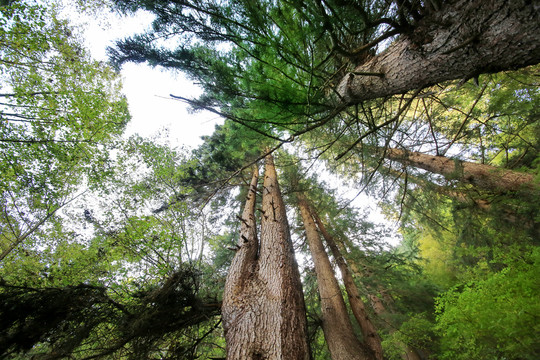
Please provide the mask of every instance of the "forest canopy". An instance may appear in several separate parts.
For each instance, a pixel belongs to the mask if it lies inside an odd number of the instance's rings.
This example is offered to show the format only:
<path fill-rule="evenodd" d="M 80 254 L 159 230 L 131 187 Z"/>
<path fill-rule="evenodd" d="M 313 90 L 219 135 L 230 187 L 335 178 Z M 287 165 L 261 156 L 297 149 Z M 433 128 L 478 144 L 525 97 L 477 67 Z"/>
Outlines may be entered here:
<path fill-rule="evenodd" d="M 540 248 L 540 157 L 539 9 L 535 1 L 440 0 L 204 1 L 119 0 L 79 4 L 83 10 L 105 8 L 127 17 L 142 10 L 155 16 L 151 28 L 118 41 L 108 49 L 110 63 L 94 61 L 56 3 L 15 0 L 0 2 L 0 208 L 0 357 L 8 359 L 378 359 L 537 359 L 540 355 Z M 156 138 L 123 134 L 130 117 L 119 70 L 131 61 L 170 71 L 181 71 L 203 90 L 198 99 L 178 91 L 170 96 L 197 111 L 209 111 L 225 119 L 196 149 L 178 148 Z M 375 206 L 386 216 L 384 222 L 373 219 Z"/>

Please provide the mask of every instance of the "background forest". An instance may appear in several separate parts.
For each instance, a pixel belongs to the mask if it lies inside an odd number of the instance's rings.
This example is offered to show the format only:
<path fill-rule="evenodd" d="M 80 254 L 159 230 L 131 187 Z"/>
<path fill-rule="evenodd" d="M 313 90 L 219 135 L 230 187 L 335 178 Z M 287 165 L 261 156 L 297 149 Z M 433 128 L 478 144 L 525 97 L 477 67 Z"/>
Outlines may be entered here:
<path fill-rule="evenodd" d="M 0 359 L 223 359 L 227 357 L 222 305 L 227 274 L 247 239 L 243 209 L 258 209 L 261 217 L 271 216 L 259 191 L 248 191 L 264 184 L 251 174 L 272 156 L 285 206 L 305 303 L 306 339 L 313 359 L 347 359 L 332 347 L 341 341 L 358 350 L 358 359 L 540 359 L 540 216 L 540 87 L 539 10 L 538 1 L 394 0 L 173 1 L 147 0 L 83 2 L 79 8 L 89 12 L 106 6 L 126 16 L 143 10 L 156 16 L 151 28 L 119 41 L 109 49 L 110 63 L 93 60 L 69 23 L 60 17 L 58 3 L 14 0 L 0 2 Z M 118 70 L 127 62 L 142 62 L 171 71 L 181 71 L 204 90 L 198 99 L 178 92 L 170 97 L 189 104 L 194 112 L 207 110 L 226 119 L 193 150 L 167 145 L 162 139 L 123 135 L 130 117 Z M 378 222 L 371 214 L 376 203 L 387 220 Z M 326 293 L 335 287 L 337 303 L 329 303 Z M 336 326 L 346 330 L 336 340 Z"/>

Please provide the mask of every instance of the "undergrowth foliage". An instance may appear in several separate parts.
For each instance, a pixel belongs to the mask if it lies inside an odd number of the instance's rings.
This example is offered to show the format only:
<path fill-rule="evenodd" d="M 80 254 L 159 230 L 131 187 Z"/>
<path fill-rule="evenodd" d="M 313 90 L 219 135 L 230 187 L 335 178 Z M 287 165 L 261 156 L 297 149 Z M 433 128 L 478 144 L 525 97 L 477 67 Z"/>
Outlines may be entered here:
<path fill-rule="evenodd" d="M 84 284 L 55 288 L 36 288 L 21 286 L 12 286 L 4 282 L 0 284 L 0 357 L 22 353 L 48 359 L 64 358 L 80 347 L 84 358 L 114 358 L 115 354 L 122 354 L 128 358 L 141 358 L 142 354 L 150 355 L 166 341 L 170 341 L 164 354 L 164 358 L 175 358 L 189 352 L 191 344 L 183 344 L 168 335 L 181 332 L 195 325 L 207 322 L 220 313 L 220 304 L 211 299 L 200 299 L 195 292 L 198 273 L 192 268 L 184 268 L 176 272 L 160 285 L 137 290 L 123 296 L 119 299 L 105 287 Z M 88 344 L 93 341 L 100 345 L 100 338 L 105 338 L 105 343 L 100 346 Z"/>

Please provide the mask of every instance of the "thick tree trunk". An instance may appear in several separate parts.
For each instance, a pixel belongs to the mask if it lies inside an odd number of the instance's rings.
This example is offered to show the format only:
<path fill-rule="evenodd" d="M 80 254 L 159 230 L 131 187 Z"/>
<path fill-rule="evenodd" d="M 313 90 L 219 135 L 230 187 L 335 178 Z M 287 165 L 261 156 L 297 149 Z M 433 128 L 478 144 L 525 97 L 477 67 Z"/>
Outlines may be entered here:
<path fill-rule="evenodd" d="M 434 173 L 442 175 L 449 180 L 455 180 L 473 185 L 479 189 L 496 193 L 503 193 L 524 191 L 525 192 L 538 191 L 539 185 L 535 182 L 533 174 L 522 173 L 507 169 L 499 168 L 490 165 L 474 163 L 440 156 L 435 156 L 404 150 L 392 148 L 388 148 L 379 150 L 385 158 L 397 161 L 405 165 L 417 167 Z"/>
<path fill-rule="evenodd" d="M 311 212 L 320 231 L 328 245 L 340 270 L 348 297 L 351 309 L 356 319 L 362 330 L 363 339 L 366 344 L 372 351 L 376 360 L 383 360 L 383 354 L 381 340 L 374 325 L 368 315 L 365 305 L 360 296 L 360 293 L 354 281 L 348 266 L 339 249 L 333 236 L 329 233 L 318 215 L 314 212 Z"/>
<path fill-rule="evenodd" d="M 298 267 L 296 262 L 284 205 L 278 183 L 277 176 L 272 157 L 269 154 L 266 158 L 265 177 L 263 185 L 263 194 L 262 205 L 263 215 L 261 225 L 261 245 L 259 261 L 259 277 L 268 290 L 269 300 L 270 305 L 267 310 L 270 318 L 276 317 L 280 320 L 273 323 L 279 328 L 274 330 L 271 324 L 266 324 L 270 331 L 260 334 L 274 347 L 279 349 L 276 353 L 280 359 L 310 359 L 310 354 L 307 339 L 307 326 L 304 300 Z M 274 357 L 266 357 L 266 359 L 274 359 Z M 271 333 L 276 333 L 272 338 Z"/>
<path fill-rule="evenodd" d="M 355 335 L 339 285 L 336 279 L 329 259 L 321 240 L 307 203 L 305 198 L 301 193 L 297 197 L 301 216 L 305 227 L 306 235 L 312 255 L 315 267 L 319 292 L 321 300 L 321 310 L 324 334 L 331 356 L 333 360 L 374 359 L 374 357 L 367 348 L 362 345 Z"/>
<path fill-rule="evenodd" d="M 254 211 L 255 207 L 256 175 L 254 175 L 242 219 L 240 238 L 237 252 L 230 269 L 226 282 L 222 310 L 223 321 L 227 346 L 227 360 L 255 360 L 259 359 L 276 360 L 310 360 L 310 354 L 307 342 L 307 329 L 304 302 L 300 277 L 295 259 L 285 210 L 278 184 L 272 157 L 268 155 L 266 159 L 262 204 L 261 237 L 260 245 L 258 247 Z"/>
<path fill-rule="evenodd" d="M 540 42 L 538 38 L 540 31 L 540 9 L 538 0 L 452 0 L 444 1 L 439 11 L 429 13 L 414 26 L 412 32 L 402 35 L 384 51 L 345 76 L 337 87 L 341 103 L 352 104 L 370 99 L 387 96 L 425 87 L 448 80 L 472 77 L 482 73 L 490 73 L 506 70 L 511 70 L 538 63 L 540 59 Z M 381 76 L 368 76 L 369 73 L 377 73 Z"/>

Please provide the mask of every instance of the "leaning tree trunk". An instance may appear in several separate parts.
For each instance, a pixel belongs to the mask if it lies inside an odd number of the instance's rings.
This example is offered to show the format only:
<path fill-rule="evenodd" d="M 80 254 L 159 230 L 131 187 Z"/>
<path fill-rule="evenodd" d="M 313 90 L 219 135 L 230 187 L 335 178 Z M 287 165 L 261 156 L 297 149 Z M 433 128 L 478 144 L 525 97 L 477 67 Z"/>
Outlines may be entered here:
<path fill-rule="evenodd" d="M 370 287 L 365 287 L 368 291 L 368 297 L 371 306 L 374 311 L 375 315 L 382 319 L 386 318 L 390 315 L 390 313 L 384 304 L 381 298 L 374 294 L 374 290 L 370 289 Z M 423 360 L 418 351 L 408 344 L 402 342 L 398 344 L 401 349 L 400 357 L 404 360 Z M 350 267 L 353 273 L 360 277 L 365 277 L 362 271 L 360 271 L 354 261 L 349 261 Z M 390 334 L 394 333 L 398 330 L 386 320 L 385 320 L 381 322 Z M 345 245 L 341 242 L 337 242 L 341 252 L 346 253 Z M 380 287 L 378 293 L 383 297 L 390 298 L 390 296 L 384 292 Z"/>
<path fill-rule="evenodd" d="M 243 214 L 240 235 L 236 255 L 232 262 L 226 282 L 222 308 L 222 313 L 227 349 L 227 360 L 255 360 L 259 359 L 278 360 L 310 360 L 310 353 L 307 341 L 307 329 L 304 302 L 300 277 L 295 259 L 285 210 L 278 184 L 272 157 L 268 155 L 266 159 L 263 189 L 260 244 L 258 244 L 254 214 L 257 178 L 255 171 Z"/>
<path fill-rule="evenodd" d="M 434 156 L 406 150 L 391 148 L 379 149 L 379 151 L 385 158 L 396 161 L 408 166 L 412 166 L 426 170 L 430 172 L 442 175 L 449 180 L 457 180 L 464 183 L 470 184 L 481 190 L 497 193 L 505 193 L 514 192 L 535 193 L 540 189 L 539 185 L 535 182 L 532 174 L 517 172 L 512 170 L 500 168 L 489 165 L 463 161 L 442 156 Z"/>
<path fill-rule="evenodd" d="M 314 263 L 321 303 L 322 324 L 324 334 L 331 356 L 332 360 L 375 359 L 374 355 L 361 343 L 355 335 L 339 285 L 336 279 L 329 259 L 318 233 L 306 200 L 302 193 L 297 196 L 300 211 Z"/>
<path fill-rule="evenodd" d="M 473 204 L 478 208 L 486 212 L 490 212 L 491 206 L 490 201 L 480 198 L 470 196 L 463 191 L 459 191 L 448 187 L 435 184 L 424 179 L 407 173 L 408 172 L 401 172 L 391 168 L 385 168 L 385 171 L 397 178 L 402 178 L 407 182 L 411 182 L 417 185 L 423 189 L 428 190 L 457 201 L 462 204 Z M 515 218 L 508 219 L 510 222 L 514 222 Z"/>
<path fill-rule="evenodd" d="M 540 62 L 540 42 L 538 38 L 540 31 L 540 11 L 536 0 L 452 0 L 443 2 L 440 9 L 427 14 L 408 32 L 400 36 L 387 49 L 345 76 L 337 87 L 341 103 L 354 104 L 366 100 L 405 92 L 433 85 L 440 82 L 453 79 L 468 78 L 481 74 L 515 69 Z"/>
<path fill-rule="evenodd" d="M 318 215 L 314 212 L 311 212 L 320 231 L 328 245 L 340 270 L 348 297 L 352 312 L 361 328 L 364 341 L 370 348 L 374 355 L 375 359 L 379 360 L 383 360 L 383 354 L 381 340 L 373 323 L 369 317 L 365 305 L 360 296 L 359 290 L 354 281 L 348 266 L 339 249 L 333 236 L 328 231 Z"/>
<path fill-rule="evenodd" d="M 408 344 L 401 342 L 398 345 L 401 350 L 400 357 L 404 360 L 423 360 L 423 357 L 419 355 L 419 351 L 414 348 Z M 386 308 L 381 299 L 377 296 L 373 294 L 369 294 L 369 298 L 376 315 L 382 318 L 386 318 L 391 314 Z M 388 333 L 392 334 L 398 331 L 393 325 L 387 324 Z"/>

